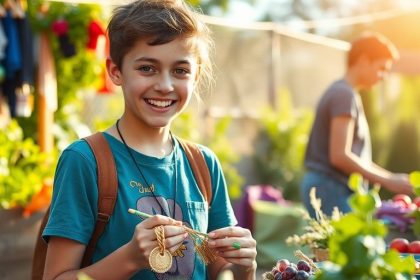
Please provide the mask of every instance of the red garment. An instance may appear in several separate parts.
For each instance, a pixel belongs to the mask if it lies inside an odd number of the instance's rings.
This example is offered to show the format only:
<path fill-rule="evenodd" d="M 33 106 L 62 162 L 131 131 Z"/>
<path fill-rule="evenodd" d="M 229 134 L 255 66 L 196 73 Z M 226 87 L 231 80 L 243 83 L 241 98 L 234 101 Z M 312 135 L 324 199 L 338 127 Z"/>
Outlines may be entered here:
<path fill-rule="evenodd" d="M 105 31 L 102 27 L 99 21 L 94 20 L 92 21 L 91 21 L 88 27 L 88 39 L 87 48 L 93 50 L 95 50 L 97 46 L 98 37 L 102 35 L 105 35 Z"/>
<path fill-rule="evenodd" d="M 58 36 L 66 35 L 68 32 L 69 27 L 67 21 L 63 19 L 59 20 L 57 20 L 53 22 L 52 27 L 52 31 Z"/>

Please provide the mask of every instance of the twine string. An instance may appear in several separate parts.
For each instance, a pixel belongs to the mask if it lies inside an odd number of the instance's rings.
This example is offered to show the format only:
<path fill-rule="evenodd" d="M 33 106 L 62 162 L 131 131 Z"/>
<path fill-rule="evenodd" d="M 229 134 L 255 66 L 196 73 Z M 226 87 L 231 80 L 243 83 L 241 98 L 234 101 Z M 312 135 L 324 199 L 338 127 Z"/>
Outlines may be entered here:
<path fill-rule="evenodd" d="M 165 250 L 166 250 L 165 244 L 164 227 L 161 225 L 154 228 L 154 229 L 156 236 L 160 253 L 162 255 L 163 255 Z"/>
<path fill-rule="evenodd" d="M 191 240 L 193 241 L 195 250 L 206 265 L 213 262 L 218 258 L 217 254 L 214 249 L 209 247 L 208 242 L 209 236 L 206 234 L 188 227 L 185 225 L 180 225 L 188 234 Z M 160 252 L 161 252 L 162 256 L 165 249 L 164 239 L 165 241 L 164 230 L 163 224 L 154 228 L 158 243 Z M 142 219 L 146 219 L 152 217 L 152 215 L 133 209 L 128 209 L 129 213 L 136 215 L 142 218 Z"/>

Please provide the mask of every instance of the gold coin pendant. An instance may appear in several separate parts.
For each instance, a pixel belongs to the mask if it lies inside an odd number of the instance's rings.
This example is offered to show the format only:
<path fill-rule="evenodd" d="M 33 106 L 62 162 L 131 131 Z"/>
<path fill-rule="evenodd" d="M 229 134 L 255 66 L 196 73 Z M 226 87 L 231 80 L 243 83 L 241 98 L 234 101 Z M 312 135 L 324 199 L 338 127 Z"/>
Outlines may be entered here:
<path fill-rule="evenodd" d="M 172 264 L 172 257 L 171 253 L 167 250 L 164 250 L 163 254 L 160 253 L 160 251 L 159 247 L 155 247 L 151 252 L 149 256 L 149 263 L 152 270 L 158 273 L 164 273 L 168 271 L 171 268 Z"/>

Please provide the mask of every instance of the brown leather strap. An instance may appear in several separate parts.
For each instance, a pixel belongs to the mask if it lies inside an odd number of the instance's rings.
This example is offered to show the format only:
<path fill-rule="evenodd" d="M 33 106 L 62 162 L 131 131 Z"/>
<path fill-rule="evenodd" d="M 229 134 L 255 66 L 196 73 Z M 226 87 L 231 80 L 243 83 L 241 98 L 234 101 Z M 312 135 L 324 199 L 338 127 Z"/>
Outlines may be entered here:
<path fill-rule="evenodd" d="M 42 238 L 42 233 L 47 223 L 49 217 L 50 207 L 48 207 L 41 223 L 41 225 L 38 232 L 34 250 L 32 262 L 32 268 L 31 279 L 34 280 L 39 280 L 43 279 L 44 269 L 46 258 L 47 248 L 48 248 L 47 244 Z"/>
<path fill-rule="evenodd" d="M 182 147 L 186 154 L 190 165 L 198 185 L 200 189 L 210 208 L 212 199 L 212 186 L 210 172 L 206 162 L 204 156 L 198 146 L 198 145 L 192 142 L 178 138 L 177 138 Z M 225 260 L 219 257 L 215 262 L 209 264 L 207 273 L 210 279 L 217 279 L 222 270 L 227 268 L 230 264 Z"/>
<path fill-rule="evenodd" d="M 112 214 L 115 204 L 117 198 L 118 184 L 117 174 L 115 162 L 112 152 L 107 141 L 102 132 L 98 132 L 90 136 L 84 138 L 90 146 L 96 159 L 97 165 L 98 187 L 98 215 L 94 231 L 85 252 L 81 267 L 90 266 L 96 245 L 108 222 Z"/>
<path fill-rule="evenodd" d="M 204 197 L 208 204 L 210 209 L 212 198 L 212 186 L 210 172 L 204 157 L 202 153 L 197 144 L 183 139 L 177 138 L 182 147 L 186 154 L 190 165 L 197 183 Z"/>

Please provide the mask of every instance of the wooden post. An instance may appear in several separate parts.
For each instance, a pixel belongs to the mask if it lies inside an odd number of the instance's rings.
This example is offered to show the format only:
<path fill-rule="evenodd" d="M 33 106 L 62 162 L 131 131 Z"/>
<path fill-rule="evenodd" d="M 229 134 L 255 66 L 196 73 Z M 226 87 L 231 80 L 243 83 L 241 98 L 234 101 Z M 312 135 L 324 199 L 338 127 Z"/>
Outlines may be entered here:
<path fill-rule="evenodd" d="M 48 36 L 44 33 L 40 34 L 39 59 L 39 65 L 37 79 L 37 84 L 38 88 L 37 92 L 38 96 L 38 140 L 41 151 L 46 152 L 52 151 L 54 147 L 53 127 L 54 119 L 54 112 L 57 108 L 57 84 L 54 60 Z"/>

